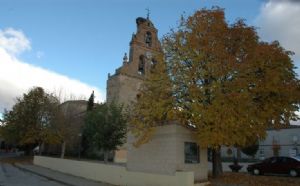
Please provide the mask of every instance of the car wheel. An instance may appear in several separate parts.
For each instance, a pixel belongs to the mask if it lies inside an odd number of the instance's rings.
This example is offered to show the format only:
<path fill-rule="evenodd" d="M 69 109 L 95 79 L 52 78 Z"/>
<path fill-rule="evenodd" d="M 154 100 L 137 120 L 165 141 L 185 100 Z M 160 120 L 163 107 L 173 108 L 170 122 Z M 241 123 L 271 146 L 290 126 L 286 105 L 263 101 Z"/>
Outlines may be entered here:
<path fill-rule="evenodd" d="M 292 169 L 289 171 L 289 175 L 292 177 L 294 177 L 298 176 L 298 174 L 296 170 Z"/>
<path fill-rule="evenodd" d="M 256 168 L 254 169 L 253 170 L 253 174 L 256 175 L 260 175 L 260 170 Z"/>

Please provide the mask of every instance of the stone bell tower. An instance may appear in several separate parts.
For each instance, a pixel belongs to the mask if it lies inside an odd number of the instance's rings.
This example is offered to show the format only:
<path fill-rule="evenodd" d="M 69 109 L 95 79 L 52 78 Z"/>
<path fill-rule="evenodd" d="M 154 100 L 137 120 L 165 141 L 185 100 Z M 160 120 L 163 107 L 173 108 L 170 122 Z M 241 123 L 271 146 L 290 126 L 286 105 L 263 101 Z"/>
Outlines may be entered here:
<path fill-rule="evenodd" d="M 147 75 L 150 71 L 152 65 L 153 65 L 157 62 L 155 58 L 161 51 L 161 46 L 157 36 L 157 30 L 153 24 L 150 20 L 149 16 L 146 18 L 138 17 L 136 20 L 137 28 L 137 32 L 133 34 L 130 43 L 129 60 L 126 53 L 123 58 L 123 63 L 121 67 L 116 70 L 114 75 L 108 75 L 107 86 L 107 101 L 108 103 L 114 100 L 118 103 L 128 106 L 131 102 L 135 100 L 142 82 Z"/>

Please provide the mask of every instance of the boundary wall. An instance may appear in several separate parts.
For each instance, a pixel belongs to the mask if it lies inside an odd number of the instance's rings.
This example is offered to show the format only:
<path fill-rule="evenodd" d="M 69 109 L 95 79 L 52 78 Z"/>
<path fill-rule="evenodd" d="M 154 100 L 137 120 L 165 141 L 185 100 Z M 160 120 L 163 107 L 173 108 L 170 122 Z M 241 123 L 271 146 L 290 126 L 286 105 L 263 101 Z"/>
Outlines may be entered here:
<path fill-rule="evenodd" d="M 146 173 L 140 172 L 128 171 L 125 166 L 117 165 L 92 162 L 72 160 L 66 159 L 55 158 L 40 156 L 34 156 L 34 161 L 32 162 L 36 165 L 47 168 L 57 171 L 93 180 L 111 184 L 115 185 L 134 186 L 194 186 L 194 172 L 176 172 L 175 175 L 169 175 Z"/>

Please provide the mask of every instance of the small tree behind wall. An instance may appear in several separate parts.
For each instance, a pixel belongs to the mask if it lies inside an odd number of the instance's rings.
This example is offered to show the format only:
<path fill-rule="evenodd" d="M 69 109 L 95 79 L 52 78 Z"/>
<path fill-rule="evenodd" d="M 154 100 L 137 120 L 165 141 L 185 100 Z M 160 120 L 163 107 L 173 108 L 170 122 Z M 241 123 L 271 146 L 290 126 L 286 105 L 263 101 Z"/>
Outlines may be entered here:
<path fill-rule="evenodd" d="M 91 145 L 91 147 L 95 149 L 104 151 L 104 161 L 107 162 L 108 160 L 108 156 L 109 152 L 117 149 L 117 147 L 122 145 L 125 143 L 126 129 L 126 120 L 122 112 L 123 107 L 116 104 L 113 102 L 109 104 L 105 103 L 96 106 L 92 111 L 88 112 L 85 123 L 84 132 L 87 138 L 87 142 Z"/>
<path fill-rule="evenodd" d="M 94 95 L 94 91 L 92 91 L 92 93 L 89 98 L 87 105 L 87 111 L 89 111 L 93 110 L 94 106 L 94 100 L 95 96 Z"/>
<path fill-rule="evenodd" d="M 85 130 L 83 129 L 86 127 L 83 127 L 82 131 L 81 146 L 80 153 L 81 151 L 84 156 L 88 155 L 87 154 L 87 150 L 88 151 L 90 147 L 89 143 L 87 139 L 88 138 Z M 93 111 L 95 103 L 94 102 L 95 97 L 94 92 L 93 90 L 88 100 L 87 104 L 87 108 L 86 112 L 89 113 L 91 111 Z"/>

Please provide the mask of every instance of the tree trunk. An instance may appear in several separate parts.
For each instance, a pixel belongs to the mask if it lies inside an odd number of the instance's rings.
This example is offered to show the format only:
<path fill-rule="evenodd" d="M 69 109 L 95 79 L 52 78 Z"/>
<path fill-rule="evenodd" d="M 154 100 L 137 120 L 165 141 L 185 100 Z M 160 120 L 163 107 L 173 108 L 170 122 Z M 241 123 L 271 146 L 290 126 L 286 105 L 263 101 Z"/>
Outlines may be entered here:
<path fill-rule="evenodd" d="M 81 151 L 83 156 L 88 154 L 87 153 L 87 152 L 89 148 L 89 144 L 87 140 L 87 136 L 86 138 L 85 134 L 83 134 L 81 140 Z"/>
<path fill-rule="evenodd" d="M 41 157 L 44 147 L 44 142 L 40 142 L 42 143 L 39 143 L 39 154 Z"/>
<path fill-rule="evenodd" d="M 107 163 L 108 161 L 108 153 L 109 155 L 108 151 L 104 151 L 104 162 Z"/>
<path fill-rule="evenodd" d="M 66 143 L 64 140 L 61 146 L 61 158 L 63 159 L 65 155 Z"/>
<path fill-rule="evenodd" d="M 237 162 L 240 162 L 241 156 L 241 151 L 240 147 L 237 147 Z"/>
<path fill-rule="evenodd" d="M 213 171 L 213 177 L 215 178 L 219 176 L 223 173 L 222 167 L 221 156 L 220 147 L 215 148 L 217 149 L 212 149 L 212 155 Z"/>

